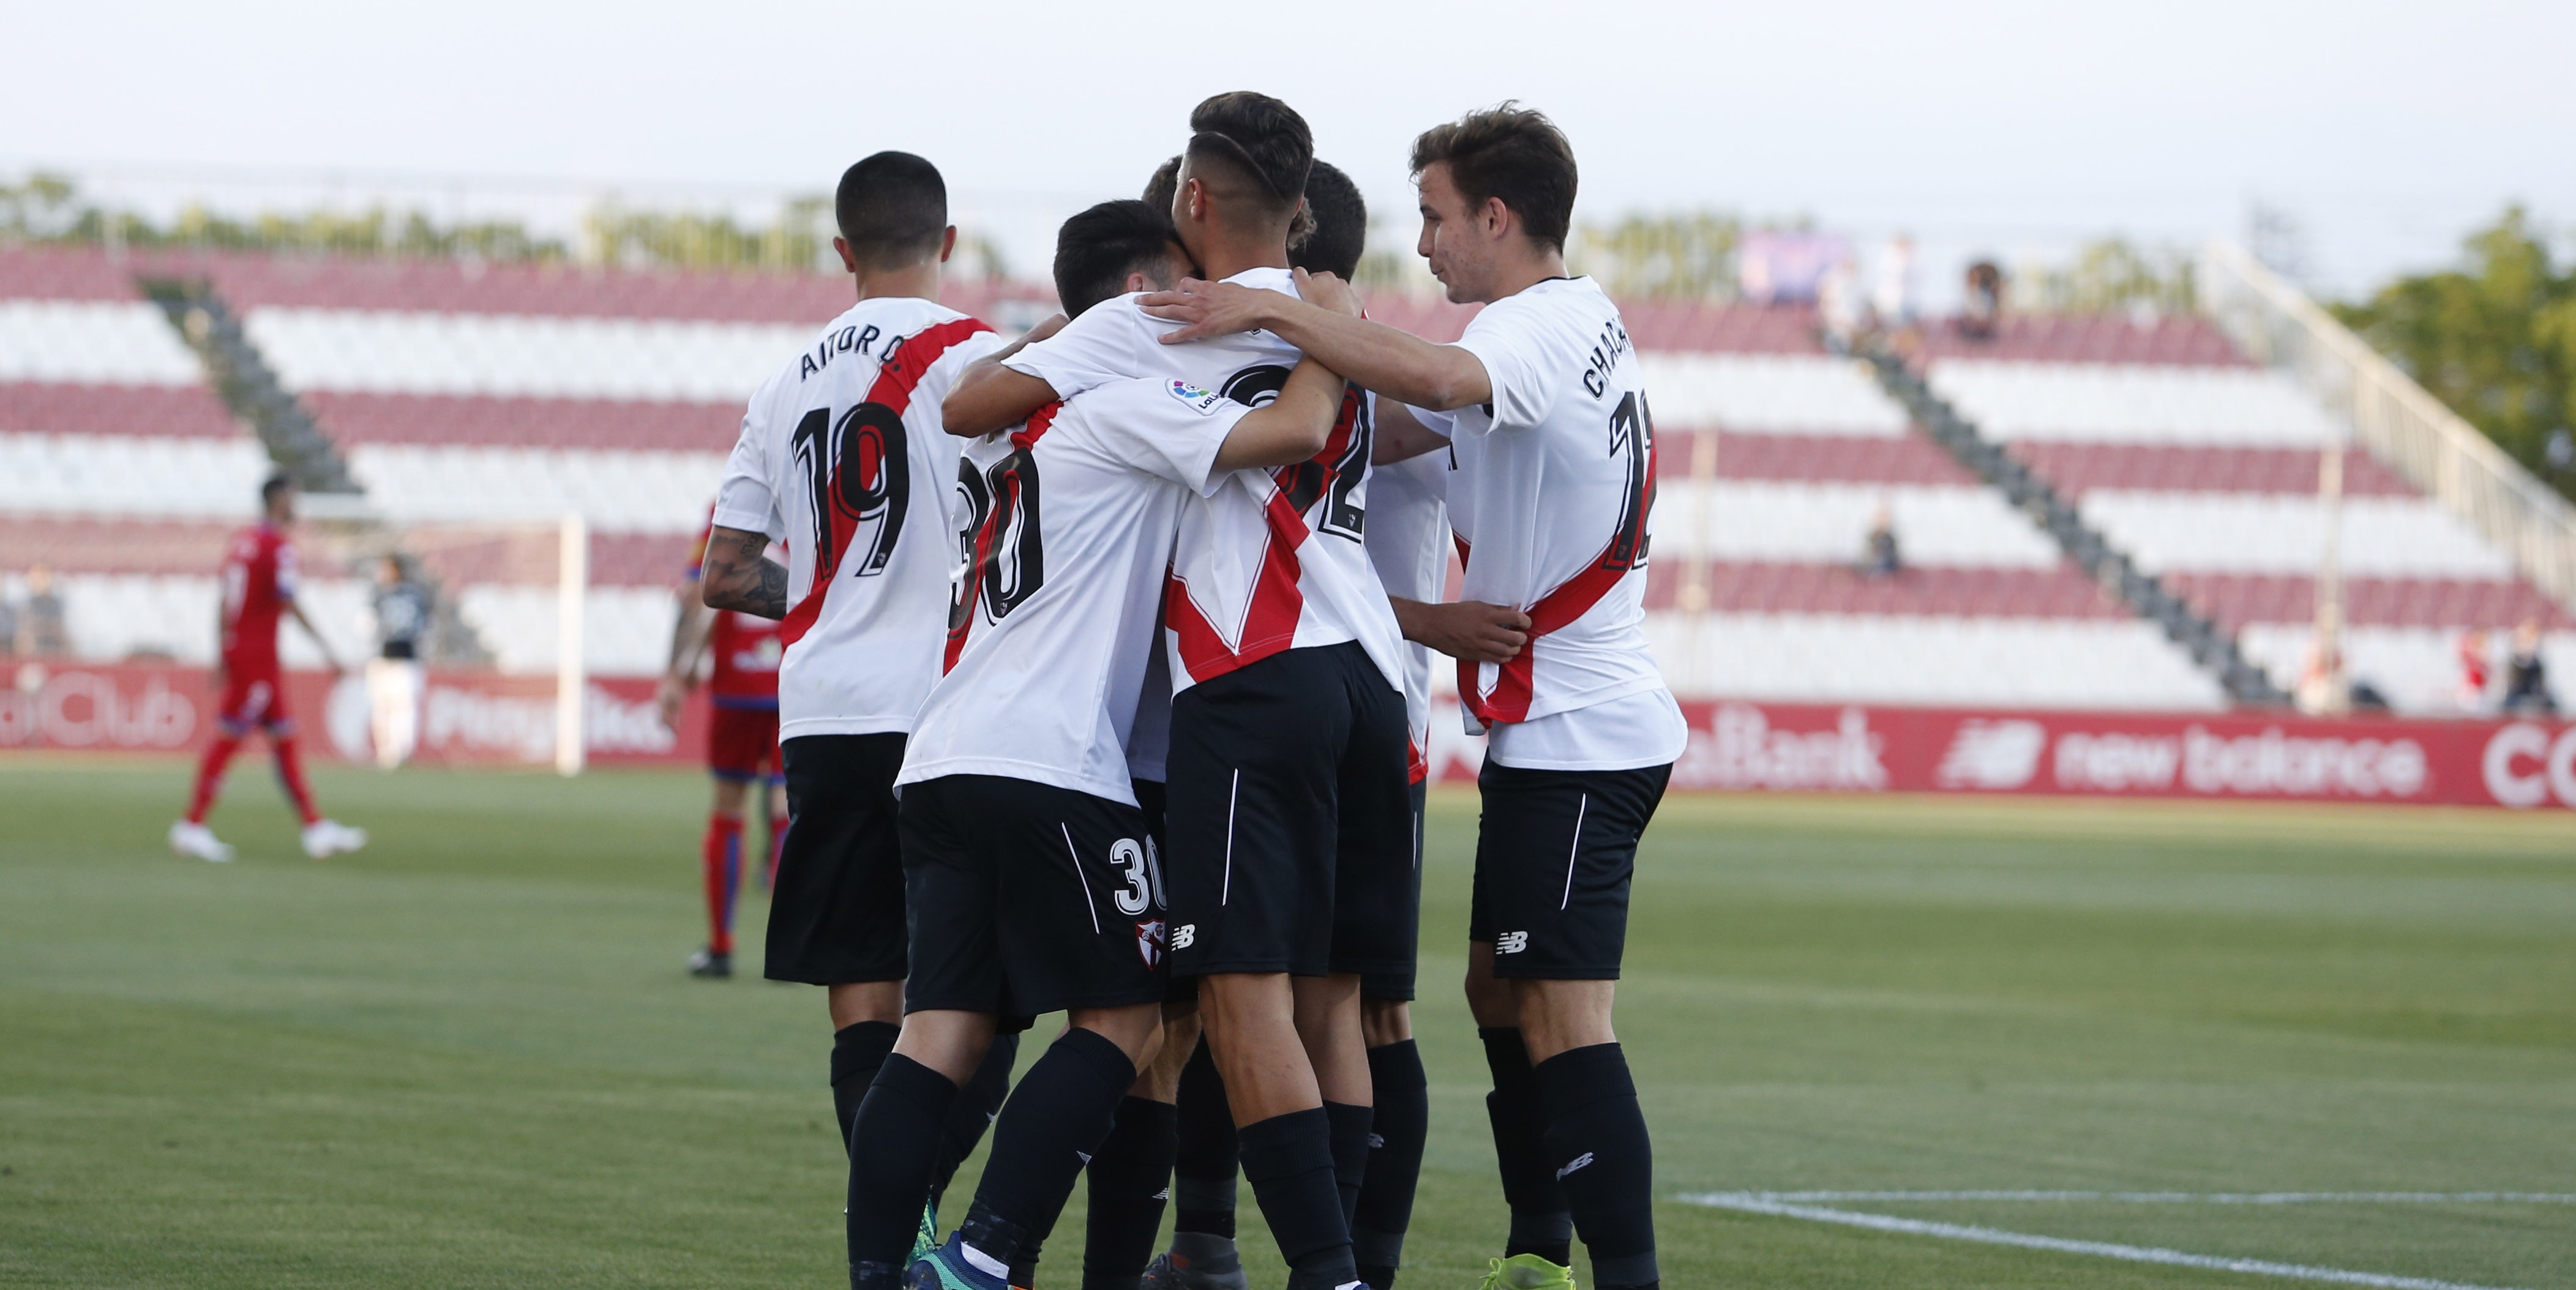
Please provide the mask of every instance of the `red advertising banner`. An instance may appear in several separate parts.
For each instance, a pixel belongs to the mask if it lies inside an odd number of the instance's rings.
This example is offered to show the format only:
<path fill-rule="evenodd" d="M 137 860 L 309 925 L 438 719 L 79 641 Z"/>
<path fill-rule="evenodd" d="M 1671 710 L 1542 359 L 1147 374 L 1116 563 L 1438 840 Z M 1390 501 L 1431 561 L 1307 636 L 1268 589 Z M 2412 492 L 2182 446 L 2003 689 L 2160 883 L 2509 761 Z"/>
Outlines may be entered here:
<path fill-rule="evenodd" d="M 1670 781 L 1674 790 L 2010 793 L 2241 800 L 2384 802 L 2576 809 L 2576 724 L 2528 721 L 2367 718 L 2323 720 L 2271 713 L 2180 714 L 1969 710 L 1685 701 L 1692 738 Z M 1482 742 L 1456 735 L 1456 707 L 1445 702 L 1434 709 L 1431 757 L 1442 780 L 1473 780 Z"/>
<path fill-rule="evenodd" d="M 206 670 L 160 664 L 58 665 L 23 663 L 0 694 L 0 748 L 41 748 L 95 751 L 182 752 L 200 746 L 212 731 L 216 696 Z M 556 705 L 553 678 L 430 670 L 422 681 L 415 761 L 444 764 L 550 765 L 554 760 Z M 662 727 L 653 705 L 654 682 L 648 678 L 600 678 L 589 682 L 584 716 L 588 759 L 601 765 L 701 762 L 708 718 L 703 697 L 683 707 L 677 732 Z M 371 704 L 362 672 L 336 679 L 324 672 L 289 672 L 283 701 L 312 755 L 332 754 L 353 764 L 372 761 Z"/>
<path fill-rule="evenodd" d="M 2183 714 L 1978 710 L 1697 701 L 1683 703 L 1692 738 L 1671 779 L 1674 790 L 2006 793 L 2234 800 L 2384 802 L 2576 809 L 2576 722 L 2362 718 L 2332 721 L 2264 713 Z M 0 692 L 0 748 L 183 753 L 201 744 L 211 730 L 214 697 L 204 669 L 141 664 L 56 666 L 27 663 Z M 432 671 L 425 677 L 415 760 L 451 764 L 551 764 L 556 706 L 552 678 Z M 589 759 L 597 764 L 700 764 L 708 717 L 703 697 L 685 707 L 676 733 L 659 724 L 648 678 L 602 678 L 589 683 L 585 716 Z M 355 763 L 371 759 L 370 708 L 364 677 L 297 672 L 288 677 L 286 701 L 313 749 Z M 1484 741 L 1462 735 L 1454 701 L 1435 704 L 1429 762 L 1441 782 L 1473 782 Z"/>

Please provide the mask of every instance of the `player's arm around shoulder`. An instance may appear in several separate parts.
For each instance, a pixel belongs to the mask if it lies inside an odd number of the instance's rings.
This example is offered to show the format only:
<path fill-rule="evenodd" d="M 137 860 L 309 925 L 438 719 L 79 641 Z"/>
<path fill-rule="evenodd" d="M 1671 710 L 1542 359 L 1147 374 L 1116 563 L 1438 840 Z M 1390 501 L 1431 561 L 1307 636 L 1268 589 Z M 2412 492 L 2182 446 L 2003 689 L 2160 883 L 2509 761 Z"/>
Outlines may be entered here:
<path fill-rule="evenodd" d="M 949 435 L 974 439 L 1018 424 L 1060 396 L 1046 380 L 1006 365 L 1027 348 L 1059 334 L 1069 322 L 1065 315 L 1055 314 L 1043 320 L 1016 341 L 967 364 L 941 402 L 942 426 Z"/>
<path fill-rule="evenodd" d="M 1220 471 L 1257 467 L 1278 467 L 1308 460 L 1324 449 L 1348 391 L 1343 375 L 1311 354 L 1301 360 L 1276 398 L 1271 402 L 1240 417 L 1216 456 Z M 1330 309 L 1356 322 L 1360 306 L 1355 294 L 1337 279 L 1314 286 L 1320 301 L 1313 307 Z"/>
<path fill-rule="evenodd" d="M 1318 300 L 1318 292 L 1348 292 L 1348 285 L 1330 274 L 1310 274 L 1301 268 L 1294 273 L 1303 299 L 1235 283 L 1186 280 L 1170 291 L 1149 294 L 1140 301 L 1147 314 L 1185 325 L 1160 337 L 1169 344 L 1252 330 L 1267 330 L 1380 397 L 1442 412 L 1489 401 L 1490 389 L 1483 363 L 1476 355 L 1456 345 L 1439 345 Z"/>

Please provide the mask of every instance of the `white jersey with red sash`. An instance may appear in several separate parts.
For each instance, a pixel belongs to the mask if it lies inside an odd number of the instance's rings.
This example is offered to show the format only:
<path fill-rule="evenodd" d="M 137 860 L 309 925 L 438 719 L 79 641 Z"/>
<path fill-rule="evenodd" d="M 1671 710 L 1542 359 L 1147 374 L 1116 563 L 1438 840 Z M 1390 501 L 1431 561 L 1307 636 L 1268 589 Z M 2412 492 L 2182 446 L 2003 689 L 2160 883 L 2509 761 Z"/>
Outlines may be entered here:
<path fill-rule="evenodd" d="M 1373 428 L 1368 399 L 1352 388 L 1325 448 L 1310 461 L 1274 470 L 1236 470 L 1208 495 L 1191 497 L 1184 512 L 1164 604 L 1174 692 L 1289 649 L 1358 641 L 1394 689 L 1402 689 L 1401 635 L 1363 544 Z M 1149 317 L 1131 296 L 1094 306 L 1057 334 L 1004 360 L 1009 367 L 1044 380 L 1064 399 L 1116 378 L 1152 377 L 1164 380 L 1173 398 L 1261 406 L 1274 398 L 1302 354 L 1266 331 L 1171 346 L 1159 337 L 1180 325 Z M 1295 294 L 1293 278 L 1286 269 L 1252 269 L 1228 281 Z"/>
<path fill-rule="evenodd" d="M 1462 598 L 1519 607 L 1531 617 L 1530 644 L 1508 664 L 1459 664 L 1460 700 L 1476 722 L 1493 730 L 1489 754 L 1506 765 L 1546 769 L 1621 769 L 1667 763 L 1677 759 L 1688 734 L 1646 639 L 1644 606 L 1656 479 L 1653 427 L 1633 350 L 1617 308 L 1589 278 L 1551 279 L 1484 307 L 1457 342 L 1484 364 L 1493 402 L 1457 411 L 1450 427 L 1456 466 L 1449 485 L 1449 508 L 1464 563 Z"/>
<path fill-rule="evenodd" d="M 939 676 L 951 577 L 948 504 L 963 442 L 944 433 L 939 405 L 966 364 L 1001 347 L 986 324 L 923 298 L 887 297 L 862 300 L 834 321 L 752 397 L 720 490 L 715 524 L 765 534 L 789 547 L 788 612 L 779 630 L 785 647 L 779 674 L 780 736 L 909 732 L 922 699 Z"/>

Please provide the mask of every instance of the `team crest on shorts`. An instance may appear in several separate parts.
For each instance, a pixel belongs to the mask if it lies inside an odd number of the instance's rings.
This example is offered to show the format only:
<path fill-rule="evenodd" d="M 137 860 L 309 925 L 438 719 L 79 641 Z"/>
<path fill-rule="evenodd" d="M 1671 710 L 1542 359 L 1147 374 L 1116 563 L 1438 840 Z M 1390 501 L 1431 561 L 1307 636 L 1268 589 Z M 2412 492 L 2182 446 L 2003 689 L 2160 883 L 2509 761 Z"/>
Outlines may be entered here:
<path fill-rule="evenodd" d="M 1164 920 L 1138 920 L 1134 925 L 1138 951 L 1146 966 L 1150 969 L 1159 967 L 1164 957 L 1166 942 L 1166 924 Z"/>

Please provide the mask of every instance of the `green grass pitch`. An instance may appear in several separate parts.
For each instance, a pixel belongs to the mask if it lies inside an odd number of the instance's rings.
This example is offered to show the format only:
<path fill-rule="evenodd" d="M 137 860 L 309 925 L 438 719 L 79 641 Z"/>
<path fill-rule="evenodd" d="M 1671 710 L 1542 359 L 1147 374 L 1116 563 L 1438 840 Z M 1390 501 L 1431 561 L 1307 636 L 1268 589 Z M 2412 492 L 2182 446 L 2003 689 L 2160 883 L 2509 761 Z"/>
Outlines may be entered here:
<path fill-rule="evenodd" d="M 694 852 L 706 791 L 691 774 L 319 773 L 324 803 L 376 835 L 367 852 L 317 865 L 301 859 L 272 786 L 246 766 L 214 823 L 244 854 L 230 867 L 171 860 L 158 841 L 184 791 L 184 766 L 0 759 L 0 1284 L 15 1286 L 830 1286 L 840 1282 L 840 1148 L 832 1141 L 820 993 L 748 979 L 701 983 L 680 970 L 699 937 Z M 1643 853 L 1619 1020 L 1655 1129 L 1665 1283 L 1698 1287 L 2293 1285 L 2275 1278 L 1886 1232 L 1689 1205 L 1686 1192 L 1814 1190 L 2576 1192 L 2576 816 L 1941 801 L 1728 798 L 1669 801 Z M 2180 1202 L 1883 1200 L 1839 1208 L 2030 1234 L 2483 1286 L 2576 1288 L 2576 1204 L 2393 1200 L 2254 1206 Z M 1403 1286 L 1472 1287 L 1503 1228 L 1482 1113 L 1483 1064 L 1457 992 L 1474 799 L 1442 795 L 1431 832 L 1421 1032 L 1433 1080 L 1434 1130 Z M 1042 1286 L 1078 1282 L 1080 1194 L 1043 1264 Z M 748 961 L 766 907 L 745 899 Z"/>

